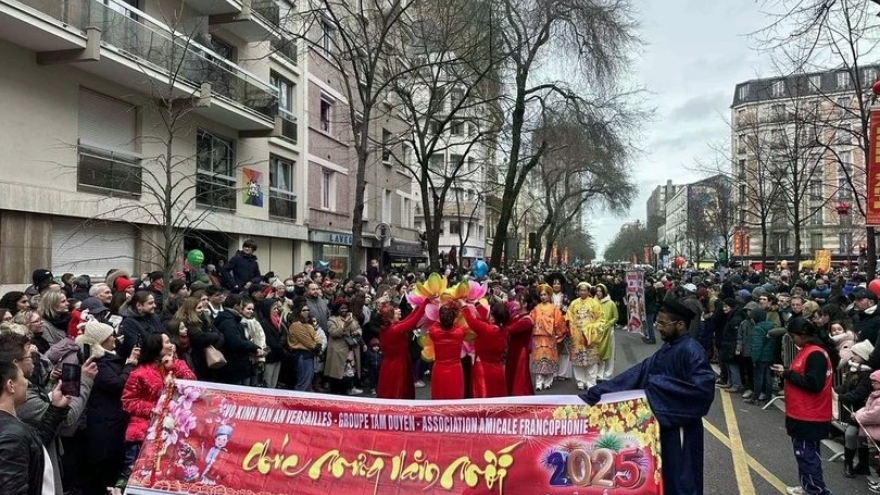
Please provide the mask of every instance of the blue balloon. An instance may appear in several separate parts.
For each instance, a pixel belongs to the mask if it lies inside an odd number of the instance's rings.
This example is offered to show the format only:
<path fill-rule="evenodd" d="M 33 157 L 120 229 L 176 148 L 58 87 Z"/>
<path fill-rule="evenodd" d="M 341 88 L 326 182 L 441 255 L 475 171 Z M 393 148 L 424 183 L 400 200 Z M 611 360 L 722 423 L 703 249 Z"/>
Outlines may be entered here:
<path fill-rule="evenodd" d="M 480 259 L 475 262 L 473 268 L 473 272 L 474 276 L 478 279 L 482 279 L 488 274 L 489 268 L 486 262 Z"/>

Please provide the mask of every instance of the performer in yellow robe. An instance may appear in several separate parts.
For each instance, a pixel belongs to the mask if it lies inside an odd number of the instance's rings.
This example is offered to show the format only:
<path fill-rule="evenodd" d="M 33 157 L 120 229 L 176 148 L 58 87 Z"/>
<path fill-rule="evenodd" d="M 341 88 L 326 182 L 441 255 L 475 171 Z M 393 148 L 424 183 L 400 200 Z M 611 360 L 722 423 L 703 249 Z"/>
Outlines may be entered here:
<path fill-rule="evenodd" d="M 552 386 L 555 374 L 558 370 L 558 357 L 557 344 L 563 340 L 566 334 L 566 327 L 563 313 L 551 302 L 552 294 L 552 288 L 545 283 L 536 288 L 541 302 L 531 311 L 530 316 L 534 324 L 532 339 L 532 350 L 530 356 L 530 368 L 532 373 L 536 378 L 536 390 L 548 389 Z"/>
<path fill-rule="evenodd" d="M 614 324 L 618 318 L 618 310 L 616 305 L 610 298 L 606 287 L 602 284 L 596 285 L 596 292 L 595 299 L 599 302 L 604 313 L 607 327 L 605 337 L 600 346 L 599 353 L 600 362 L 598 372 L 598 380 L 610 380 L 613 374 L 615 341 L 614 336 Z"/>
<path fill-rule="evenodd" d="M 608 331 L 609 326 L 606 322 L 605 314 L 600 304 L 591 294 L 589 284 L 583 282 L 578 285 L 578 292 L 579 298 L 571 303 L 567 311 L 566 318 L 572 338 L 572 344 L 570 358 L 578 390 L 584 390 L 596 385 L 598 377 L 598 367 L 600 360 L 600 347 Z"/>

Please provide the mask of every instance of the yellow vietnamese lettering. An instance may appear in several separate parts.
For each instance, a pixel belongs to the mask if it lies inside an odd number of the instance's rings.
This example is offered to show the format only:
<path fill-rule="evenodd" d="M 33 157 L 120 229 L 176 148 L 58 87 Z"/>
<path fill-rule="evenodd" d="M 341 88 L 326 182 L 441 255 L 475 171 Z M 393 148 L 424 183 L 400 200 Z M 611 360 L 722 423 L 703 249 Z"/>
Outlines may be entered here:
<path fill-rule="evenodd" d="M 300 471 L 295 469 L 299 464 L 299 456 L 295 454 L 287 456 L 284 452 L 289 442 L 289 436 L 285 435 L 281 450 L 278 454 L 270 455 L 271 440 L 267 438 L 265 442 L 258 442 L 254 444 L 242 462 L 242 468 L 246 473 L 255 470 L 266 476 L 271 470 L 278 470 L 285 476 L 296 476 L 302 472 L 308 466 L 307 462 Z"/>
<path fill-rule="evenodd" d="M 340 455 L 339 450 L 334 449 L 317 458 L 309 470 L 308 475 L 312 480 L 316 480 L 320 479 L 326 463 L 326 468 L 332 477 L 339 479 L 344 475 L 347 469 L 350 470 L 350 475 L 356 477 L 374 478 L 378 479 L 385 465 L 385 458 L 390 456 L 390 454 L 370 450 L 359 453 L 355 459 L 350 461 Z M 368 460 L 368 456 L 373 456 L 371 465 Z"/>
<path fill-rule="evenodd" d="M 497 481 L 499 488 L 499 493 L 503 493 L 503 481 L 507 474 L 507 469 L 515 462 L 511 453 L 523 442 L 519 442 L 500 450 L 497 454 L 487 449 L 484 453 L 484 459 L 487 464 L 485 468 L 481 468 L 466 456 L 462 456 L 451 463 L 443 473 L 440 480 L 440 486 L 448 490 L 454 486 L 456 473 L 458 479 L 463 480 L 468 487 L 475 488 L 479 483 L 481 475 L 487 488 L 491 490 Z"/>
<path fill-rule="evenodd" d="M 439 477 L 441 469 L 438 465 L 428 460 L 422 450 L 418 449 L 413 454 L 413 460 L 407 465 L 407 452 L 403 451 L 392 458 L 392 467 L 390 477 L 392 481 L 402 480 L 409 481 L 420 481 L 429 483 L 426 488 L 431 488 L 436 482 Z"/>

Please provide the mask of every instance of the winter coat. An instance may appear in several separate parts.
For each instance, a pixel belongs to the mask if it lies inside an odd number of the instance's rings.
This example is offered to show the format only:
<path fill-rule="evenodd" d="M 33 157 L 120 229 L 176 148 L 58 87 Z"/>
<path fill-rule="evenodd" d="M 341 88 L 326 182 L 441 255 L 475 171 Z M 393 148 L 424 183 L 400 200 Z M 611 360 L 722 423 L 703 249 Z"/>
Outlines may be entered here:
<path fill-rule="evenodd" d="M 844 383 L 835 388 L 835 391 L 838 395 L 838 400 L 841 406 L 844 406 L 851 411 L 856 411 L 865 406 L 868 397 L 872 391 L 872 387 L 870 377 L 872 370 L 868 367 L 864 365 L 860 365 L 858 371 L 850 371 L 845 378 Z M 849 423 L 857 426 L 855 419 L 849 414 L 841 414 Z"/>
<path fill-rule="evenodd" d="M 846 367 L 848 362 L 852 356 L 851 348 L 855 340 L 855 336 L 853 332 L 849 330 L 847 330 L 842 333 L 837 335 L 829 335 L 829 337 L 835 344 L 840 358 L 840 362 L 837 368 L 842 369 Z"/>
<path fill-rule="evenodd" d="M 773 363 L 777 351 L 778 339 L 774 337 L 768 336 L 768 332 L 774 328 L 773 323 L 765 320 L 752 326 L 751 341 L 751 357 L 754 362 L 766 362 Z"/>
<path fill-rule="evenodd" d="M 880 440 L 880 391 L 875 390 L 869 394 L 864 407 L 856 411 L 854 417 L 861 428 L 859 432 L 871 437 L 876 441 Z"/>
<path fill-rule="evenodd" d="M 247 339 L 254 343 L 261 349 L 266 350 L 267 348 L 265 332 L 264 331 L 261 324 L 254 318 L 242 318 L 242 325 L 244 326 Z M 266 362 L 265 356 L 253 359 L 258 362 Z"/>
<path fill-rule="evenodd" d="M 750 318 L 744 318 L 738 328 L 737 342 L 736 349 L 742 357 L 748 358 L 752 358 L 752 335 L 755 324 Z"/>
<path fill-rule="evenodd" d="M 66 336 L 61 340 L 52 346 L 45 354 L 46 356 L 56 368 L 60 370 L 63 364 L 74 364 L 79 365 L 79 353 L 80 349 L 73 338 Z"/>
<path fill-rule="evenodd" d="M 350 349 L 354 354 L 355 366 L 355 371 L 359 376 L 360 368 L 360 345 L 351 350 L 345 340 L 345 337 L 353 337 L 360 334 L 361 330 L 357 322 L 353 317 L 347 322 L 338 316 L 333 316 L 328 323 L 328 342 L 324 368 L 324 375 L 330 378 L 341 379 L 344 377 L 345 365 Z"/>
<path fill-rule="evenodd" d="M 152 414 L 164 389 L 164 382 L 165 378 L 158 363 L 145 363 L 137 366 L 129 375 L 123 390 L 121 400 L 123 410 L 129 414 L 130 419 L 125 434 L 125 442 L 140 443 L 145 441 Z M 183 360 L 175 359 L 171 365 L 170 372 L 177 379 L 196 380 L 195 376 Z"/>
<path fill-rule="evenodd" d="M 731 362 L 736 358 L 737 343 L 739 332 L 739 327 L 745 318 L 744 310 L 738 308 L 732 308 L 723 322 L 723 329 L 718 344 L 719 356 L 722 362 Z"/>
<path fill-rule="evenodd" d="M 42 495 L 45 460 L 44 447 L 48 449 L 53 443 L 59 426 L 67 414 L 67 410 L 49 405 L 39 424 L 33 427 L 26 424 L 17 418 L 5 412 L 0 412 L 0 460 L 0 493 L 12 495 Z M 64 489 L 56 483 L 56 494 Z M 60 483 L 60 477 L 56 476 L 56 482 Z"/>
<path fill-rule="evenodd" d="M 42 323 L 43 330 L 42 337 L 47 341 L 50 346 L 55 344 L 67 336 L 67 323 L 69 322 L 69 318 L 65 321 L 63 326 L 54 324 L 45 318 Z"/>
<path fill-rule="evenodd" d="M 243 289 L 248 282 L 258 283 L 262 277 L 256 255 L 250 254 L 246 254 L 239 250 L 228 262 L 223 268 L 226 280 L 226 285 L 231 289 Z"/>
<path fill-rule="evenodd" d="M 88 445 L 87 456 L 90 462 L 115 461 L 125 456 L 125 435 L 130 416 L 122 408 L 122 397 L 126 382 L 130 374 L 136 367 L 132 364 L 126 364 L 125 359 L 113 353 L 107 353 L 95 360 L 98 369 L 86 411 Z"/>
<path fill-rule="evenodd" d="M 274 299 L 266 299 L 260 303 L 258 320 L 262 326 L 268 350 L 266 358 L 266 363 L 272 363 L 281 362 L 285 357 L 287 353 L 285 346 L 286 338 L 286 332 L 283 328 L 283 324 L 280 315 L 274 322 L 271 313 L 271 308 L 275 301 Z"/>
<path fill-rule="evenodd" d="M 228 364 L 217 370 L 217 379 L 223 383 L 236 384 L 253 376 L 251 357 L 259 349 L 258 345 L 248 340 L 242 321 L 241 314 L 228 308 L 218 314 L 214 320 L 213 325 L 223 337 L 223 345 L 221 350 Z"/>
<path fill-rule="evenodd" d="M 159 317 L 155 313 L 151 314 L 140 314 L 130 308 L 127 308 L 120 313 L 123 319 L 119 326 L 119 333 L 123 339 L 118 344 L 116 351 L 119 355 L 125 359 L 129 357 L 133 348 L 148 335 L 153 334 L 162 334 L 167 333 L 166 328 Z"/>
<path fill-rule="evenodd" d="M 214 372 L 208 368 L 205 353 L 205 349 L 210 346 L 220 349 L 223 343 L 223 339 L 222 335 L 207 323 L 207 319 L 203 314 L 201 324 L 186 324 L 190 345 L 190 353 L 195 369 L 192 370 L 200 380 L 206 380 L 214 376 Z"/>

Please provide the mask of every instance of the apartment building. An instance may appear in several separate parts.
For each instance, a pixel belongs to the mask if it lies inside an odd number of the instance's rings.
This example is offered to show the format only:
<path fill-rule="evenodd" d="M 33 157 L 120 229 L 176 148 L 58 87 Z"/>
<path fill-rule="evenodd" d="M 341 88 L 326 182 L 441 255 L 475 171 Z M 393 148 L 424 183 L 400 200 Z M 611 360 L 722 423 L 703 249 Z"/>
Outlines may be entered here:
<path fill-rule="evenodd" d="M 658 242 L 665 245 L 665 239 L 666 205 L 668 202 L 682 186 L 673 184 L 671 178 L 663 185 L 659 185 L 654 188 L 646 203 L 646 223 L 649 234 L 656 235 Z"/>
<path fill-rule="evenodd" d="M 854 197 L 865 195 L 865 157 L 859 142 L 862 134 L 860 105 L 869 104 L 858 96 L 870 94 L 870 88 L 880 74 L 880 65 L 861 67 L 858 74 L 843 69 L 746 81 L 736 85 L 731 110 L 732 172 L 736 182 L 736 196 L 740 206 L 738 236 L 743 247 L 739 254 L 745 256 L 761 253 L 761 211 L 767 211 L 768 255 L 785 256 L 794 253 L 794 237 L 790 209 L 792 202 L 774 189 L 774 184 L 784 184 L 790 196 L 794 189 L 800 198 L 801 252 L 807 256 L 818 249 L 830 249 L 835 257 L 853 256 L 854 247 L 865 241 L 864 222 L 854 205 Z M 776 202 L 765 204 L 763 198 L 777 197 Z M 801 186 L 792 189 L 794 175 Z M 797 166 L 792 165 L 794 159 L 800 161 Z M 846 175 L 854 178 L 851 185 Z"/>
<path fill-rule="evenodd" d="M 139 273 L 162 266 L 163 226 L 170 224 L 181 235 L 180 260 L 187 249 L 202 248 L 208 263 L 226 259 L 248 238 L 256 240 L 261 267 L 286 275 L 300 269 L 306 260 L 327 259 L 342 273 L 348 268 L 344 260 L 351 237 L 352 156 L 337 79 L 321 62 L 320 55 L 296 39 L 294 3 L 282 0 L 0 0 L 0 91 L 6 104 L 0 120 L 0 282 L 6 290 L 29 283 L 31 270 L 42 267 L 101 278 L 112 267 Z M 386 247 L 417 245 L 412 215 L 401 215 L 402 199 L 384 211 L 373 207 L 364 232 L 372 232 L 376 221 L 390 216 L 394 239 Z M 371 198 L 386 198 L 385 189 L 406 194 L 409 189 L 376 172 Z"/>

